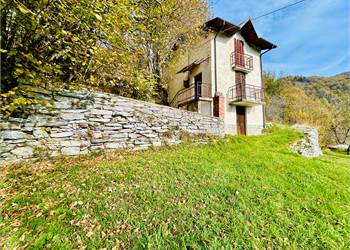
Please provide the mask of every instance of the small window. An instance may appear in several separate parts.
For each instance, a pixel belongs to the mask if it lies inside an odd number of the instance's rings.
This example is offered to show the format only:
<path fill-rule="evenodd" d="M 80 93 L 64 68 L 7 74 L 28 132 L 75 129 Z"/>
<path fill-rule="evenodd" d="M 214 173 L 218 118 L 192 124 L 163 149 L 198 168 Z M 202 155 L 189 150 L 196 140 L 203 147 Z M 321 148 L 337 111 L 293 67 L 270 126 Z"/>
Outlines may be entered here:
<path fill-rule="evenodd" d="M 187 88 L 190 86 L 189 81 L 189 79 L 185 80 L 183 82 L 184 87 Z"/>

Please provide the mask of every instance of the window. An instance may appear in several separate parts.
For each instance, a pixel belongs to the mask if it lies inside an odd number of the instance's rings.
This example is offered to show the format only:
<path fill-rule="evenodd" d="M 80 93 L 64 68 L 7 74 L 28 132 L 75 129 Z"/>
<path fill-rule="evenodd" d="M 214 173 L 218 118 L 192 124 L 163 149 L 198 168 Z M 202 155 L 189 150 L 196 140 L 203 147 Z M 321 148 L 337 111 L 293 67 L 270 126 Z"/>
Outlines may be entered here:
<path fill-rule="evenodd" d="M 188 88 L 190 84 L 189 79 L 183 81 L 184 88 Z"/>

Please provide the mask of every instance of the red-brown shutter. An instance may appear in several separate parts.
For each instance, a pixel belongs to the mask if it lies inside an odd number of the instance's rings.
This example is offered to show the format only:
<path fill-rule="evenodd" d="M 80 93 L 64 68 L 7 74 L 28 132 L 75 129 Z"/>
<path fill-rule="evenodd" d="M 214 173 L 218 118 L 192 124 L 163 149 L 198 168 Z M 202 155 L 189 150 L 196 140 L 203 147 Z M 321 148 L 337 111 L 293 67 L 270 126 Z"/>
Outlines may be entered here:
<path fill-rule="evenodd" d="M 240 99 L 245 99 L 246 92 L 245 83 L 246 82 L 245 75 L 243 72 L 237 72 L 239 71 L 235 72 L 236 80 L 236 94 L 239 100 Z"/>
<path fill-rule="evenodd" d="M 235 49 L 235 63 L 236 65 L 244 67 L 244 43 L 243 41 L 238 39 L 234 39 Z"/>

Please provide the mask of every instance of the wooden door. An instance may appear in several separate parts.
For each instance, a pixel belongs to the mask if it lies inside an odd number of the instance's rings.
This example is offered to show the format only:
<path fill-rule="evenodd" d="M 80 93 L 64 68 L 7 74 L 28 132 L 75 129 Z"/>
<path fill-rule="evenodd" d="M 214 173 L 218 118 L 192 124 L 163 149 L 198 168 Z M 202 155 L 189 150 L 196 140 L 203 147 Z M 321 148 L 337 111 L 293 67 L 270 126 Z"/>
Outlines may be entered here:
<path fill-rule="evenodd" d="M 242 135 L 246 135 L 246 111 L 245 107 L 240 106 L 236 106 L 237 125 L 237 134 Z"/>
<path fill-rule="evenodd" d="M 235 63 L 236 65 L 244 67 L 244 43 L 243 41 L 238 39 L 234 39 L 235 47 Z"/>
<path fill-rule="evenodd" d="M 202 96 L 202 87 L 201 89 L 202 81 L 202 73 L 197 74 L 194 78 L 195 84 L 195 97 L 197 98 Z"/>
<path fill-rule="evenodd" d="M 235 74 L 236 88 L 236 92 L 237 98 L 238 100 L 242 100 L 246 98 L 246 91 L 245 82 L 246 82 L 245 78 L 245 74 L 242 72 L 236 71 Z"/>

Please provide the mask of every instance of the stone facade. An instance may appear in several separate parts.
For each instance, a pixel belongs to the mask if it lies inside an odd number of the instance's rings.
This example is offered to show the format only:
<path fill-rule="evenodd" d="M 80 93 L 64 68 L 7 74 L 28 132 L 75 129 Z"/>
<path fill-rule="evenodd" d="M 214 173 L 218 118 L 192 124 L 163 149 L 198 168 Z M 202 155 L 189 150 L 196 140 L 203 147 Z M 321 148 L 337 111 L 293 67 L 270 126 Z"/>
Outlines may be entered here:
<path fill-rule="evenodd" d="M 143 149 L 152 146 L 159 146 L 165 143 L 180 143 L 179 135 L 181 131 L 198 134 L 204 134 L 222 136 L 224 132 L 224 125 L 221 119 L 183 110 L 108 94 L 89 91 L 80 91 L 78 92 L 63 92 L 54 96 L 41 94 L 42 98 L 55 101 L 53 105 L 44 107 L 40 106 L 30 107 L 31 113 L 27 118 L 16 118 L 0 119 L 0 163 L 33 158 L 44 155 L 54 156 L 59 155 L 77 155 L 99 150 L 111 150 L 121 148 Z"/>

